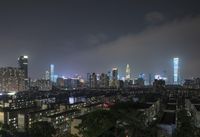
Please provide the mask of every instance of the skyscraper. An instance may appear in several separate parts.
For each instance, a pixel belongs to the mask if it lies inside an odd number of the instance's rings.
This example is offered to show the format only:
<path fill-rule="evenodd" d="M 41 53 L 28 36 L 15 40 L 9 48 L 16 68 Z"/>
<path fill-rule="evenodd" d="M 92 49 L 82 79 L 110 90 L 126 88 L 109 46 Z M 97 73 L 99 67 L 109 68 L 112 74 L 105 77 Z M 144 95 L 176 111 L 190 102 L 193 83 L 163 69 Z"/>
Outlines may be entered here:
<path fill-rule="evenodd" d="M 175 58 L 173 59 L 173 63 L 174 75 L 173 73 L 174 80 L 174 84 L 179 84 L 179 58 Z"/>
<path fill-rule="evenodd" d="M 50 67 L 50 76 L 51 82 L 54 82 L 54 64 L 51 64 Z"/>
<path fill-rule="evenodd" d="M 45 80 L 50 80 L 50 74 L 49 70 L 46 70 L 45 73 Z"/>
<path fill-rule="evenodd" d="M 25 78 L 28 78 L 28 56 L 24 55 L 25 56 L 20 56 L 18 59 L 19 68 L 24 71 L 24 74 Z"/>
<path fill-rule="evenodd" d="M 87 87 L 90 88 L 91 88 L 91 74 L 89 73 L 87 73 L 87 82 L 86 80 L 87 84 Z"/>
<path fill-rule="evenodd" d="M 25 79 L 24 78 L 25 82 L 25 87 L 27 90 L 29 86 L 27 85 L 29 85 L 28 70 L 28 56 L 26 55 L 22 55 L 24 56 L 20 56 L 18 59 L 19 70 L 20 68 L 24 73 L 24 77 Z"/>
<path fill-rule="evenodd" d="M 92 73 L 91 78 L 91 88 L 97 88 L 97 75 L 94 73 Z"/>
<path fill-rule="evenodd" d="M 111 86 L 115 88 L 117 87 L 118 83 L 118 68 L 113 68 L 112 71 L 112 82 Z"/>
<path fill-rule="evenodd" d="M 129 81 L 131 76 L 130 75 L 130 68 L 129 64 L 127 64 L 126 69 L 126 80 L 128 80 Z"/>
<path fill-rule="evenodd" d="M 109 86 L 109 76 L 107 74 L 103 73 L 100 75 L 100 86 L 99 84 L 100 88 L 108 88 Z"/>
<path fill-rule="evenodd" d="M 118 69 L 117 68 L 113 68 L 112 71 L 112 80 L 118 80 Z"/>

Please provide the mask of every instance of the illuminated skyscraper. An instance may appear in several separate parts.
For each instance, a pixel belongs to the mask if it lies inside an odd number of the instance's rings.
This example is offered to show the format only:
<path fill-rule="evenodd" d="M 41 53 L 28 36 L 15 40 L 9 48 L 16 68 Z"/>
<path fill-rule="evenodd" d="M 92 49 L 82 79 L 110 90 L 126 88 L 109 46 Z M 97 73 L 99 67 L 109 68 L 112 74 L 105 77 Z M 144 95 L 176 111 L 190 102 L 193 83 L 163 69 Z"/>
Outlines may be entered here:
<path fill-rule="evenodd" d="M 129 64 L 127 64 L 126 69 L 126 80 L 130 80 L 130 68 Z"/>
<path fill-rule="evenodd" d="M 19 70 L 20 69 L 24 72 L 24 76 L 25 80 L 24 78 L 25 82 L 25 86 L 27 90 L 28 88 L 29 83 L 28 72 L 28 56 L 26 55 L 22 55 L 24 56 L 20 56 L 18 59 Z"/>
<path fill-rule="evenodd" d="M 50 67 L 50 76 L 51 82 L 54 82 L 54 64 L 51 64 Z"/>
<path fill-rule="evenodd" d="M 173 74 L 174 80 L 174 84 L 179 84 L 179 58 L 175 58 L 173 59 L 173 63 L 174 67 L 173 65 L 174 69 L 174 76 Z"/>

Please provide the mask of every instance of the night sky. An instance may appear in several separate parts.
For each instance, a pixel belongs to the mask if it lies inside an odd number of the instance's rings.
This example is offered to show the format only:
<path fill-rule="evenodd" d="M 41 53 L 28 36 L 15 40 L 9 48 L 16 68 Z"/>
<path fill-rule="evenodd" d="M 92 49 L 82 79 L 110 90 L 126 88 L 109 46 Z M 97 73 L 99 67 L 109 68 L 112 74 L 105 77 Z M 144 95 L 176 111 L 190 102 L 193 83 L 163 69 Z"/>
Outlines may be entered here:
<path fill-rule="evenodd" d="M 181 60 L 181 77 L 188 78 L 200 76 L 200 10 L 198 0 L 105 0 L 56 0 L 52 1 L 38 0 L 26 0 L 22 1 L 18 0 L 0 0 L 0 66 L 17 66 L 17 60 L 18 56 L 25 54 L 29 56 L 29 72 L 31 77 L 42 77 L 43 72 L 48 68 L 50 64 L 55 64 L 56 74 L 69 76 L 75 74 L 85 74 L 88 72 L 95 72 L 97 73 L 106 72 L 113 67 L 118 67 L 120 75 L 124 75 L 126 63 L 130 64 L 132 75 L 137 76 L 141 73 L 153 73 L 162 74 L 165 70 L 169 76 L 172 75 L 172 61 L 173 57 L 179 57 Z"/>

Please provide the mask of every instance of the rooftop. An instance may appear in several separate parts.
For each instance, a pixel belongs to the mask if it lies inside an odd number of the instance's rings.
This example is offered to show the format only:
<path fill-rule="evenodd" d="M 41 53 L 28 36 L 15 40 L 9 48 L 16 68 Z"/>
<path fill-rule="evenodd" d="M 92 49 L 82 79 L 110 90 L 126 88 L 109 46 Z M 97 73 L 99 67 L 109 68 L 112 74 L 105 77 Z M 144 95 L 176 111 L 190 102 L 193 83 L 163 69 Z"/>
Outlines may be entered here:
<path fill-rule="evenodd" d="M 55 114 L 47 116 L 47 117 L 51 118 L 55 118 L 59 116 L 66 115 L 70 115 L 76 112 L 80 112 L 80 110 L 78 109 L 73 109 L 75 110 L 70 110 L 62 112 Z"/>

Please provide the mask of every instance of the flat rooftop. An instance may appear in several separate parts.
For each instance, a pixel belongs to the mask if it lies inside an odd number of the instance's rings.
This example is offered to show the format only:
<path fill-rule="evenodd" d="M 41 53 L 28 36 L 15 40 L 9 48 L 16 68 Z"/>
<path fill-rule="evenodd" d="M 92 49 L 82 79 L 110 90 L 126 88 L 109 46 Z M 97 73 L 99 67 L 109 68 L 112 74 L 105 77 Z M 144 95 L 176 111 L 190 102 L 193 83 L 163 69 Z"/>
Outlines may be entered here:
<path fill-rule="evenodd" d="M 50 118 L 55 118 L 59 116 L 66 115 L 70 115 L 77 112 L 81 112 L 80 111 L 79 109 L 73 109 L 75 110 L 70 110 L 58 113 L 52 115 L 46 116 Z"/>

